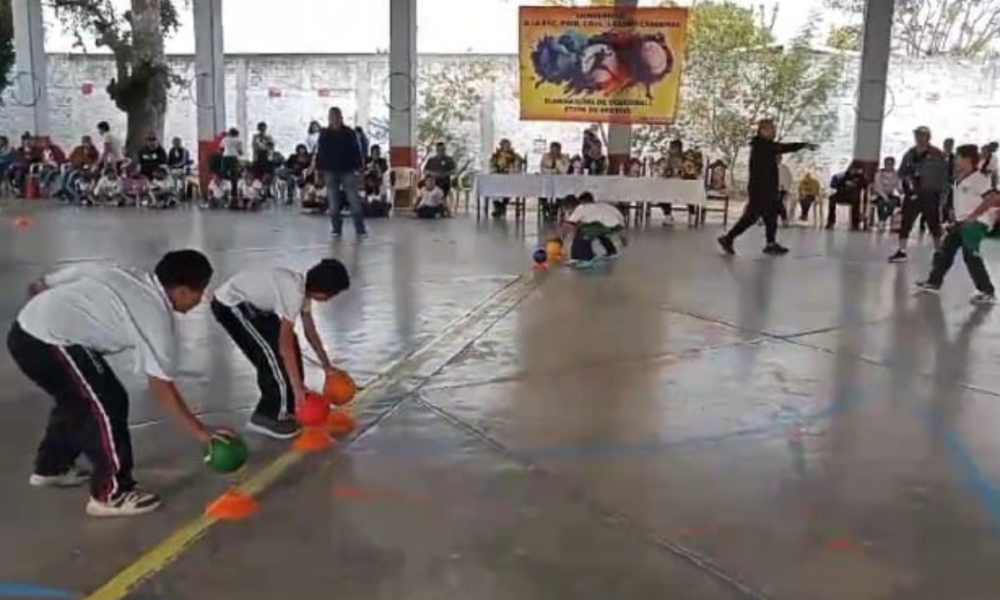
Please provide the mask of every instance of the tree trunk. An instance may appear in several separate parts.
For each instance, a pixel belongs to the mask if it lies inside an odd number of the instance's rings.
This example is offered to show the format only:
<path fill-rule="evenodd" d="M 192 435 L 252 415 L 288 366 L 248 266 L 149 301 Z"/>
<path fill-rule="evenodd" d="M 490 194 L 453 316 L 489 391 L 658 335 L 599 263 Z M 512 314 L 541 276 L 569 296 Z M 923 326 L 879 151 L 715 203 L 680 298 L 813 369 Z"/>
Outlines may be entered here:
<path fill-rule="evenodd" d="M 145 81 L 145 85 L 140 87 L 145 92 L 136 95 L 126 108 L 128 121 L 126 145 L 130 154 L 136 152 L 143 144 L 147 136 L 152 133 L 162 139 L 167 107 L 168 74 L 164 49 L 164 34 L 161 19 L 161 0 L 131 0 L 132 37 L 131 75 Z"/>

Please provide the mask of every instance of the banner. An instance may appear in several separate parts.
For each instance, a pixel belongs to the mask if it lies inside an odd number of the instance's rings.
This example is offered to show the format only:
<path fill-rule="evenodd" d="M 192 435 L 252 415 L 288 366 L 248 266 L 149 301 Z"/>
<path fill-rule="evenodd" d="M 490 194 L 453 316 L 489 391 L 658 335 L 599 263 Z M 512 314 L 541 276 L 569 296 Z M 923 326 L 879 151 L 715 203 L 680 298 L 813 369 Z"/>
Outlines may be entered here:
<path fill-rule="evenodd" d="M 673 122 L 677 109 L 687 37 L 687 8 L 545 7 L 520 7 L 520 103 L 522 120 L 535 120 L 665 124 Z"/>

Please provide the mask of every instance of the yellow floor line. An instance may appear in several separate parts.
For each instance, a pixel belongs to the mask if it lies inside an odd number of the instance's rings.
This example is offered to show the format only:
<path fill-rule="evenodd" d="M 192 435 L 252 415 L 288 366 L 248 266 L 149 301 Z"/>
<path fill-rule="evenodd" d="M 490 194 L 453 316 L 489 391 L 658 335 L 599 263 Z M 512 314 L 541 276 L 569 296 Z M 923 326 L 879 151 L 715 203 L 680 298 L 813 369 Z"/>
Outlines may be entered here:
<path fill-rule="evenodd" d="M 203 514 L 183 525 L 152 549 L 145 553 L 99 588 L 82 600 L 122 600 L 140 584 L 165 568 L 177 559 L 207 533 L 218 520 Z M 406 367 L 418 363 L 422 354 L 463 331 L 493 309 L 506 303 L 513 305 L 521 300 L 534 285 L 528 276 L 522 275 L 501 288 L 477 305 L 442 329 L 436 336 L 395 363 L 383 373 L 367 383 L 351 405 L 360 409 L 380 391 L 403 379 L 408 373 Z M 269 463 L 238 486 L 239 491 L 251 495 L 258 495 L 270 487 L 292 467 L 303 460 L 305 455 L 295 451 L 287 451 Z"/>

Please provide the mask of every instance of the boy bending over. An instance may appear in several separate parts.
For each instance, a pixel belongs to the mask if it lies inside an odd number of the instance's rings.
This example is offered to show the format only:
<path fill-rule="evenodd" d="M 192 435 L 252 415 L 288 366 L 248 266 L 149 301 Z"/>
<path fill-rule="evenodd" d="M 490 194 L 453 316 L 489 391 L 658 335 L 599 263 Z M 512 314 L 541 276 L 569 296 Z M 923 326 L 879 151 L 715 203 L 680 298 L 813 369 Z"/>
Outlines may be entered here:
<path fill-rule="evenodd" d="M 301 315 L 305 336 L 325 371 L 334 370 L 316 328 L 312 313 L 312 301 L 325 302 L 349 288 L 350 282 L 346 267 L 336 259 L 324 259 L 304 274 L 282 268 L 253 269 L 238 273 L 219 287 L 211 304 L 212 313 L 257 371 L 257 381 L 261 396 L 247 429 L 277 439 L 288 439 L 298 434 L 299 427 L 294 418 L 296 404 L 304 399 L 305 391 L 302 357 L 294 327 Z"/>
<path fill-rule="evenodd" d="M 624 227 L 624 219 L 622 214 L 614 205 L 595 202 L 591 193 L 583 192 L 576 200 L 576 205 L 571 207 L 570 215 L 563 224 L 560 231 L 565 243 L 570 243 L 570 260 L 576 262 L 588 262 L 597 258 L 594 249 L 594 242 L 598 242 L 604 251 L 604 258 L 617 257 L 618 249 L 614 242 L 617 238 L 623 246 L 627 243 L 623 235 Z M 565 202 L 569 203 L 574 200 L 568 198 Z"/>

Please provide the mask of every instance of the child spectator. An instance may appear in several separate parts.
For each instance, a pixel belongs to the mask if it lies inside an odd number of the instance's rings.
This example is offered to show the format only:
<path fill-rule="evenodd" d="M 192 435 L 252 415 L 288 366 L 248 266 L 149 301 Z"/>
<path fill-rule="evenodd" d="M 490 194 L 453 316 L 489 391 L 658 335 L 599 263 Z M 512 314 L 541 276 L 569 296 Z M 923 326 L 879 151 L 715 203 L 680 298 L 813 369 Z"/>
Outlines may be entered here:
<path fill-rule="evenodd" d="M 169 172 L 165 166 L 160 166 L 154 173 L 150 183 L 150 192 L 152 199 L 152 205 L 157 208 L 170 208 L 176 206 L 177 202 L 174 192 L 173 184 L 170 179 Z"/>
<path fill-rule="evenodd" d="M 420 219 L 433 219 L 439 217 L 448 217 L 448 211 L 443 190 L 437 185 L 436 178 L 432 176 L 428 176 L 424 180 L 422 189 L 420 190 L 417 204 L 415 208 L 415 216 Z"/>
<path fill-rule="evenodd" d="M 570 215 L 561 228 L 561 235 L 570 247 L 570 261 L 580 263 L 589 263 L 597 258 L 593 248 L 595 240 L 601 245 L 605 253 L 605 258 L 615 258 L 618 254 L 618 249 L 613 240 L 616 236 L 624 246 L 625 239 L 622 233 L 624 229 L 624 219 L 622 213 L 615 207 L 609 204 L 595 202 L 591 193 L 585 192 L 580 195 L 578 200 L 574 199 L 575 204 Z"/>
<path fill-rule="evenodd" d="M 96 185 L 96 175 L 94 169 L 89 167 L 78 172 L 77 176 L 73 181 L 71 190 L 73 201 L 84 206 L 93 206 L 93 191 Z"/>
<path fill-rule="evenodd" d="M 239 131 L 235 128 L 231 128 L 221 142 L 222 156 L 222 165 L 221 163 L 223 177 L 229 181 L 231 185 L 231 190 L 234 194 L 238 187 L 239 178 L 242 160 L 245 155 L 243 144 L 241 140 Z"/>
<path fill-rule="evenodd" d="M 939 250 L 935 253 L 931 272 L 927 280 L 917 284 L 920 291 L 934 293 L 938 292 L 946 275 L 953 263 L 956 254 L 961 248 L 967 269 L 978 291 L 971 299 L 972 304 L 995 304 L 995 291 L 980 252 L 980 245 L 997 220 L 997 209 L 1000 205 L 1000 194 L 992 190 L 992 184 L 987 174 L 979 171 L 980 153 L 975 145 L 964 145 L 956 148 L 954 196 L 957 223 L 951 224 Z"/>
<path fill-rule="evenodd" d="M 170 170 L 175 171 L 182 171 L 187 175 L 193 162 L 190 153 L 183 145 L 181 138 L 175 136 L 172 140 L 171 147 L 167 155 L 167 165 Z"/>
<path fill-rule="evenodd" d="M 203 208 L 221 208 L 229 205 L 232 198 L 232 189 L 231 182 L 222 178 L 219 173 L 213 173 L 212 178 L 209 184 L 205 200 L 202 205 Z"/>
<path fill-rule="evenodd" d="M 263 185 L 259 179 L 255 178 L 252 171 L 246 170 L 238 185 L 237 198 L 237 202 L 232 208 L 240 208 L 246 210 L 255 210 L 259 209 L 263 200 Z"/>
<path fill-rule="evenodd" d="M 114 167 L 106 167 L 103 175 L 97 183 L 92 192 L 92 196 L 93 200 L 99 203 L 109 205 L 122 203 L 122 183 L 117 171 Z"/>
<path fill-rule="evenodd" d="M 876 173 L 873 185 L 874 203 L 876 208 L 878 221 L 880 230 L 884 230 L 895 209 L 900 203 L 901 181 L 896 170 L 894 157 L 885 157 L 883 167 Z"/>
<path fill-rule="evenodd" d="M 811 172 L 807 172 L 803 177 L 799 185 L 799 197 L 800 221 L 807 221 L 809 212 L 812 206 L 819 197 L 821 193 L 821 185 L 819 181 Z"/>

